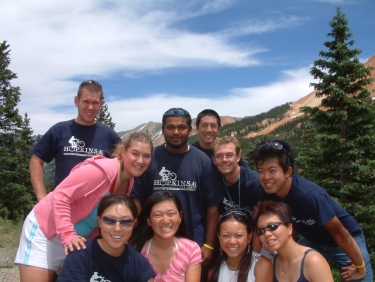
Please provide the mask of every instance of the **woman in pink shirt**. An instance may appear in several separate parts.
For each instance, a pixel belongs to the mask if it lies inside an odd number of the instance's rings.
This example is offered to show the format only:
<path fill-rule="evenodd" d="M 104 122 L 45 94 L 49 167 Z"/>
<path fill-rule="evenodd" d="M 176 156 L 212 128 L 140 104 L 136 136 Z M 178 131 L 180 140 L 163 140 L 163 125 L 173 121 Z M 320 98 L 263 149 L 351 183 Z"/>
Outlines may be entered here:
<path fill-rule="evenodd" d="M 150 164 L 153 146 L 150 137 L 144 133 L 136 132 L 128 135 L 115 151 L 113 160 L 102 156 L 98 156 L 88 159 L 74 167 L 68 177 L 62 181 L 59 185 L 36 205 L 25 220 L 15 261 L 19 266 L 21 281 L 25 282 L 46 281 L 52 281 L 54 273 L 60 268 L 68 251 L 84 249 L 87 237 L 94 237 L 97 233 L 97 223 L 96 216 L 98 204 L 103 196 L 110 194 L 129 194 L 134 182 L 133 177 L 138 177 L 144 173 Z"/>
<path fill-rule="evenodd" d="M 202 256 L 200 248 L 198 244 L 188 239 L 188 237 L 182 215 L 182 208 L 180 200 L 171 192 L 167 191 L 157 191 L 150 196 L 146 201 L 139 216 L 139 222 L 134 231 L 130 240 L 130 243 L 136 250 L 141 252 L 150 262 L 156 273 L 155 282 L 165 282 L 163 281 L 176 282 L 184 281 L 193 282 L 200 282 Z"/>

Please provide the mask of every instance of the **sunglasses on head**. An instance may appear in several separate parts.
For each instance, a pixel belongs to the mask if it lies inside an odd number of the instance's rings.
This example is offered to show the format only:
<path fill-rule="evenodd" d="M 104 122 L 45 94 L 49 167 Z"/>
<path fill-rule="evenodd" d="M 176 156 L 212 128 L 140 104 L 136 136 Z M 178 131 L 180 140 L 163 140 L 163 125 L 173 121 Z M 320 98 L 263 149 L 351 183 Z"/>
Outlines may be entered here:
<path fill-rule="evenodd" d="M 285 153 L 289 164 L 290 164 L 289 158 L 288 156 L 288 152 L 283 145 L 278 142 L 272 141 L 271 142 L 267 142 L 265 143 L 266 147 L 266 148 L 270 148 L 276 150 L 281 150 Z"/>
<path fill-rule="evenodd" d="M 241 216 L 247 218 L 247 214 L 243 212 L 239 211 L 228 211 L 224 213 L 219 217 L 221 218 L 228 217 L 226 216 L 234 215 Z"/>
<path fill-rule="evenodd" d="M 266 230 L 272 232 L 278 229 L 278 227 L 282 224 L 286 224 L 288 223 L 280 222 L 273 222 L 267 225 L 267 226 L 263 228 L 264 227 L 260 228 L 257 228 L 257 234 L 260 236 L 264 235 L 266 231 Z"/>
<path fill-rule="evenodd" d="M 115 226 L 118 221 L 120 223 L 118 224 L 122 227 L 130 227 L 134 222 L 134 220 L 132 219 L 117 220 L 111 217 L 103 216 L 102 219 L 103 223 L 109 226 Z"/>
<path fill-rule="evenodd" d="M 93 84 L 100 87 L 101 89 L 102 87 L 102 85 L 98 82 L 94 80 L 86 80 L 82 82 L 81 85 L 82 86 L 90 84 Z"/>
<path fill-rule="evenodd" d="M 186 110 L 179 108 L 173 108 L 171 109 L 170 109 L 163 114 L 163 116 L 175 116 L 173 115 L 182 116 L 189 116 L 189 114 Z"/>

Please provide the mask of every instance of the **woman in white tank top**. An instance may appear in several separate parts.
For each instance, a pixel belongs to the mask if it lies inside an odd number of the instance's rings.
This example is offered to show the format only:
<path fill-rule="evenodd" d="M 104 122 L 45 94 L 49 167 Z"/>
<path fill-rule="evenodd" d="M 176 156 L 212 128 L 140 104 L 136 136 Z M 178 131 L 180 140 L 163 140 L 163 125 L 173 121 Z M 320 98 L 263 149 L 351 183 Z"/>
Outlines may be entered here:
<path fill-rule="evenodd" d="M 214 252 L 208 266 L 208 272 L 205 281 L 210 282 L 271 282 L 273 277 L 272 272 L 272 264 L 270 260 L 252 251 L 252 240 L 254 229 L 251 219 L 244 212 L 238 211 L 230 211 L 222 214 L 218 228 L 218 241 L 215 247 Z"/>

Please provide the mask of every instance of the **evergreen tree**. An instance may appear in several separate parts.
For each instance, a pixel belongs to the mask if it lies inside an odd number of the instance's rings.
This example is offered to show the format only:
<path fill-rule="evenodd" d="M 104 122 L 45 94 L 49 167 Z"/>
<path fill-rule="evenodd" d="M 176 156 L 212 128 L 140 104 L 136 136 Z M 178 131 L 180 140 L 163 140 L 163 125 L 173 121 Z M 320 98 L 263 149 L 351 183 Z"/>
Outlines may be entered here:
<path fill-rule="evenodd" d="M 105 104 L 103 106 L 98 113 L 98 114 L 96 117 L 96 121 L 101 123 L 107 125 L 113 129 L 115 128 L 115 123 L 112 122 L 112 117 L 111 117 L 109 112 L 108 111 L 108 106 L 109 105 Z"/>
<path fill-rule="evenodd" d="M 17 105 L 20 100 L 20 88 L 11 86 L 11 80 L 17 78 L 17 75 L 8 69 L 10 62 L 8 46 L 5 41 L 0 44 L 0 188 L 0 216 L 14 220 L 21 219 L 30 211 L 34 204 L 33 192 L 29 178 L 29 174 L 28 165 L 30 157 L 28 152 L 31 148 L 32 144 L 31 136 L 32 132 L 29 126 L 29 120 L 26 114 L 24 120 L 18 113 Z"/>
<path fill-rule="evenodd" d="M 316 129 L 316 136 L 318 143 L 317 149 L 309 155 L 320 169 L 311 174 L 311 170 L 306 169 L 301 172 L 305 177 L 316 182 L 327 190 L 330 195 L 336 197 L 342 206 L 352 215 L 356 218 L 363 228 L 370 248 L 375 250 L 375 206 L 374 202 L 375 192 L 375 105 L 367 102 L 371 94 L 366 88 L 373 80 L 370 76 L 371 69 L 360 63 L 357 57 L 362 51 L 350 47 L 356 42 L 351 39 L 352 35 L 348 26 L 348 20 L 338 7 L 337 12 L 330 24 L 332 29 L 328 36 L 334 39 L 323 43 L 329 51 L 320 51 L 320 55 L 323 59 L 316 60 L 309 73 L 320 82 L 310 84 L 317 90 L 316 97 L 322 97 L 322 109 L 315 107 L 306 107 L 301 110 L 310 116 L 310 120 Z"/>

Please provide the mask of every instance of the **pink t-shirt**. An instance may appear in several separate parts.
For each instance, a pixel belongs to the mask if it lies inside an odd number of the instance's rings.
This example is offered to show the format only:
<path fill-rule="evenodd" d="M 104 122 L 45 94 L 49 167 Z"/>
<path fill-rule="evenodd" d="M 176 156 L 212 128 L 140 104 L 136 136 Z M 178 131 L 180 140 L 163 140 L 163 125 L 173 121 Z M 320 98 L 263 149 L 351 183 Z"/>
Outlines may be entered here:
<path fill-rule="evenodd" d="M 185 275 L 188 268 L 202 262 L 202 257 L 201 250 L 198 244 L 193 241 L 179 237 L 178 242 L 178 248 L 175 256 L 166 272 L 162 276 L 154 269 L 157 275 L 154 279 L 154 282 L 180 282 L 185 281 Z M 147 248 L 145 244 L 142 249 L 141 254 L 149 260 L 147 253 Z"/>

